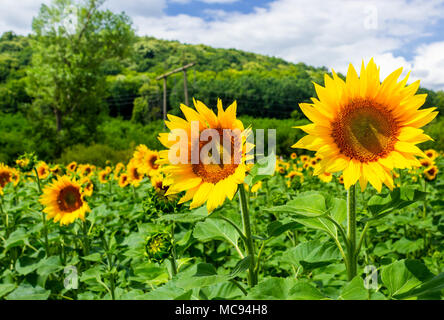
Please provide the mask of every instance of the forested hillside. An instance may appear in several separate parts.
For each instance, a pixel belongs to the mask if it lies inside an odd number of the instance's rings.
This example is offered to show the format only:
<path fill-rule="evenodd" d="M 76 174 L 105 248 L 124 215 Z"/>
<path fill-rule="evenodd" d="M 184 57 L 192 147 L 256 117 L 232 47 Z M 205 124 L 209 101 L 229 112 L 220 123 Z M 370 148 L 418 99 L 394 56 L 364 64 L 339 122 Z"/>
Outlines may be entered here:
<path fill-rule="evenodd" d="M 84 148 L 98 143 L 110 152 L 140 143 L 139 139 L 147 139 L 156 144 L 148 127 L 158 127 L 162 114 L 162 81 L 155 80 L 159 75 L 192 62 L 197 64 L 187 71 L 189 96 L 203 101 L 209 105 L 215 106 L 217 98 L 221 98 L 226 105 L 237 99 L 239 115 L 267 118 L 303 120 L 303 116 L 298 106 L 299 102 L 308 102 L 315 94 L 312 82 L 323 84 L 323 74 L 328 72 L 327 68 L 315 68 L 302 63 L 294 64 L 280 59 L 232 49 L 218 49 L 203 45 L 189 45 L 174 41 L 161 40 L 150 37 L 134 37 L 130 52 L 123 59 L 111 59 L 102 66 L 106 79 L 106 98 L 95 106 L 91 116 L 95 126 L 88 125 L 88 119 L 78 118 L 72 114 L 65 117 L 70 126 L 71 134 L 66 134 L 61 147 L 56 147 L 59 142 L 54 140 L 55 125 L 50 108 L 35 110 L 34 96 L 39 86 L 33 86 L 31 74 L 33 54 L 32 43 L 37 41 L 36 37 L 18 36 L 11 32 L 6 32 L 0 38 L 0 130 L 0 161 L 7 162 L 26 150 L 37 150 L 40 157 L 50 160 L 65 156 L 73 146 Z M 181 72 L 168 77 L 168 113 L 179 114 L 179 104 L 184 102 L 183 76 Z M 118 146 L 110 144 L 108 123 L 125 131 L 116 134 L 127 134 L 136 130 L 134 126 L 141 126 L 146 134 L 139 134 Z M 444 108 L 444 91 L 436 92 L 422 88 L 421 92 L 429 94 L 425 107 L 435 106 L 442 112 Z M 439 127 L 432 128 L 436 139 L 440 140 Z M 261 127 L 267 127 L 267 121 L 261 121 Z M 289 127 L 284 127 L 283 132 L 290 133 Z M 443 146 L 439 140 L 435 147 Z M 132 152 L 124 150 L 126 156 Z"/>

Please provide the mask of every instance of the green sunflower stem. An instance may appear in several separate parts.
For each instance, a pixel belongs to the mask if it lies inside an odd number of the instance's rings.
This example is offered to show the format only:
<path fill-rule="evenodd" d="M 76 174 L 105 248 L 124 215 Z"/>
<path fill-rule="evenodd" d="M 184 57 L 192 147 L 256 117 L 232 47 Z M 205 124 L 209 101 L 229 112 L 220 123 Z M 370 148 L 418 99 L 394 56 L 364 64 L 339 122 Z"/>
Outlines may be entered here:
<path fill-rule="evenodd" d="M 107 259 L 108 269 L 110 280 L 110 291 L 112 300 L 115 300 L 115 282 L 112 258 L 109 246 L 104 234 L 102 234 L 102 244 L 106 254 Z"/>
<path fill-rule="evenodd" d="M 36 179 L 38 187 L 39 192 L 41 195 L 42 191 L 41 184 L 37 169 L 38 168 L 34 167 L 34 171 L 36 176 Z"/>
<path fill-rule="evenodd" d="M 357 258 L 358 256 L 356 240 L 356 230 L 357 226 L 356 215 L 356 185 L 352 185 L 347 193 L 347 236 L 349 244 L 347 251 L 347 259 L 346 263 L 348 279 L 349 281 L 353 279 L 357 274 Z"/>
<path fill-rule="evenodd" d="M 42 211 L 41 213 L 43 226 L 43 230 L 44 240 L 46 256 L 49 257 L 49 248 L 48 233 L 46 220 L 44 212 Z"/>
<path fill-rule="evenodd" d="M 257 284 L 258 280 L 257 274 L 255 268 L 256 264 L 255 262 L 255 258 L 254 245 L 251 230 L 250 218 L 246 194 L 243 184 L 239 184 L 239 195 L 244 231 L 247 253 L 250 258 L 250 263 L 248 271 L 248 283 L 250 287 L 254 287 Z"/>
<path fill-rule="evenodd" d="M 174 234 L 175 228 L 175 224 L 173 221 L 171 231 L 172 246 L 170 259 L 172 274 L 173 277 L 177 275 L 178 271 L 176 261 L 176 251 Z"/>

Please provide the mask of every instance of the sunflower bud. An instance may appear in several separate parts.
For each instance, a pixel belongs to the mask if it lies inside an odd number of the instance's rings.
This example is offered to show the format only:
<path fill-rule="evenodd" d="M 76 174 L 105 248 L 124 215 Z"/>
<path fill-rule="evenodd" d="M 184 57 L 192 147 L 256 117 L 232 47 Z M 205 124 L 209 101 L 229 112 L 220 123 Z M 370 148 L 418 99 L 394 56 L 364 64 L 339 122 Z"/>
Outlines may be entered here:
<path fill-rule="evenodd" d="M 172 244 L 172 239 L 169 233 L 162 232 L 158 232 L 149 236 L 146 240 L 145 251 L 147 255 L 151 261 L 160 263 L 169 257 L 170 257 L 173 245 Z"/>
<path fill-rule="evenodd" d="M 24 172 L 28 172 L 32 170 L 36 165 L 38 161 L 38 160 L 35 154 L 33 153 L 26 153 L 22 155 L 16 160 L 16 163 L 20 171 Z"/>

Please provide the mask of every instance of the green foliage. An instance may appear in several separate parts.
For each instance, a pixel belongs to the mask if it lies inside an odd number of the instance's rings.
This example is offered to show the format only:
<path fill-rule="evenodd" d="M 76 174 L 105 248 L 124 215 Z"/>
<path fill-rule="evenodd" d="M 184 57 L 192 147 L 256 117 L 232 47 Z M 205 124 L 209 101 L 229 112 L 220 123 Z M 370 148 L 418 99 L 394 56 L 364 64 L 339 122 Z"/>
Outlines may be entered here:
<path fill-rule="evenodd" d="M 0 112 L 0 163 L 11 163 L 22 153 L 26 151 L 31 152 L 35 146 L 32 140 L 28 138 L 31 128 L 27 120 L 20 114 L 4 114 Z"/>
<path fill-rule="evenodd" d="M 116 150 L 106 145 L 98 144 L 94 144 L 89 146 L 81 145 L 76 145 L 72 147 L 65 149 L 61 156 L 60 161 L 61 163 L 66 164 L 70 163 L 71 161 L 75 161 L 78 163 L 87 163 L 95 165 L 101 167 L 105 167 L 108 163 L 115 164 L 119 162 L 126 163 L 131 158 L 132 154 L 131 150 Z"/>
<path fill-rule="evenodd" d="M 97 123 L 97 115 L 104 112 L 103 99 L 106 93 L 105 86 L 106 75 L 104 71 L 104 63 L 112 60 L 125 59 L 130 53 L 134 34 L 128 17 L 124 14 L 114 14 L 108 10 L 99 10 L 102 0 L 89 0 L 83 3 L 70 0 L 54 0 L 50 6 L 42 5 L 38 16 L 33 21 L 33 29 L 35 36 L 31 42 L 33 53 L 32 66 L 28 71 L 28 92 L 33 98 L 34 113 L 41 115 L 37 119 L 47 117 L 52 114 L 51 118 L 55 120 L 55 133 L 58 138 L 54 142 L 59 148 L 55 151 L 60 153 L 60 146 L 68 142 L 72 145 L 72 138 L 78 135 L 77 128 L 85 127 L 90 136 L 94 134 Z"/>
<path fill-rule="evenodd" d="M 131 120 L 136 123 L 147 124 L 151 121 L 158 119 L 161 113 L 161 108 L 158 106 L 159 104 L 160 91 L 158 86 L 154 83 L 145 83 L 139 90 L 140 97 L 136 98 L 134 101 L 134 106 Z"/>

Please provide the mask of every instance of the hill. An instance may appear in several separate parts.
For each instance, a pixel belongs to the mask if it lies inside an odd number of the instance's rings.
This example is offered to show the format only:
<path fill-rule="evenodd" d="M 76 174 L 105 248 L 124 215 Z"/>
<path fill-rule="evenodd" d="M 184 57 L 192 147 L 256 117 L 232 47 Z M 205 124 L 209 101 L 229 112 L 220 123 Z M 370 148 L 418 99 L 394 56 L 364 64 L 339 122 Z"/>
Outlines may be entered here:
<path fill-rule="evenodd" d="M 138 37 L 134 43 L 132 55 L 124 61 L 113 61 L 105 65 L 103 70 L 107 76 L 107 98 L 103 107 L 105 116 L 96 118 L 104 129 L 92 134 L 89 141 L 72 140 L 66 149 L 76 145 L 89 145 L 97 143 L 112 144 L 104 132 L 113 131 L 106 129 L 106 123 L 127 121 L 116 127 L 127 128 L 129 132 L 135 132 L 134 125 L 148 126 L 141 137 L 154 136 L 154 133 L 147 133 L 148 128 L 160 127 L 158 122 L 162 117 L 161 109 L 163 93 L 162 81 L 155 81 L 156 77 L 166 72 L 194 61 L 196 65 L 187 71 L 189 96 L 201 100 L 210 106 L 215 106 L 218 97 L 227 105 L 237 99 L 239 115 L 245 116 L 254 121 L 255 117 L 300 120 L 305 119 L 298 106 L 299 102 L 309 102 L 311 97 L 316 96 L 312 82 L 323 84 L 323 76 L 329 69 L 312 67 L 302 63 L 294 64 L 281 59 L 232 49 L 218 49 L 203 45 L 193 45 L 147 37 Z M 31 137 L 36 137 L 26 113 L 32 101 L 26 90 L 27 76 L 26 71 L 32 60 L 31 36 L 18 36 L 11 32 L 6 32 L 0 38 L 0 122 L 3 126 L 0 130 L 0 161 L 9 161 L 20 153 L 26 150 L 36 150 L 43 159 L 53 159 L 62 155 L 54 153 L 50 139 L 40 135 L 34 143 Z M 168 93 L 168 113 L 179 114 L 179 105 L 184 101 L 183 74 L 179 73 L 168 77 L 167 87 Z M 421 87 L 419 92 L 428 94 L 425 107 L 435 106 L 442 112 L 444 108 L 444 91 L 435 92 Z M 436 124 L 443 121 L 439 118 L 428 129 L 437 140 L 435 147 L 442 150 L 441 132 L 442 125 Z M 127 141 L 122 141 L 121 148 L 139 142 L 134 133 Z M 267 121 L 260 121 L 260 126 L 267 127 Z M 286 121 L 289 127 L 281 130 L 289 133 L 290 123 Z M 285 145 L 289 144 L 289 137 L 285 138 Z"/>

